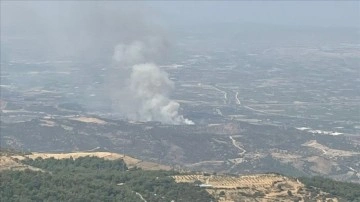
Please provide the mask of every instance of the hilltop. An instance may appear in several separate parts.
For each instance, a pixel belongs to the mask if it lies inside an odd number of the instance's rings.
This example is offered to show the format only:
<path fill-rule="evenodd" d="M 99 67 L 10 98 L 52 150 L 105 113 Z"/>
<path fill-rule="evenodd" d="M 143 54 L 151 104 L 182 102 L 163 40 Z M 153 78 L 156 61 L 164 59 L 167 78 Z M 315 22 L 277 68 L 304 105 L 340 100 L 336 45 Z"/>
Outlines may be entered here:
<path fill-rule="evenodd" d="M 107 160 L 116 160 L 120 159 L 124 161 L 130 168 L 133 167 L 137 167 L 146 170 L 168 170 L 172 169 L 168 166 L 146 161 L 140 160 L 123 154 L 108 152 L 88 152 L 84 151 L 84 152 L 59 153 L 43 153 L 35 152 L 25 155 L 12 155 L 7 157 L 7 159 L 11 159 L 12 161 L 17 163 L 18 161 L 16 160 L 23 160 L 28 158 L 33 159 L 40 158 L 45 159 L 52 158 L 61 160 L 62 159 L 70 159 L 68 158 L 76 159 L 82 157 L 87 157 L 85 156 L 103 158 Z M 1 167 L 0 165 L 0 169 L 1 171 Z"/>
<path fill-rule="evenodd" d="M 124 180 L 116 181 L 118 175 L 132 176 L 137 185 L 143 187 L 137 191 L 143 197 L 145 201 L 160 201 L 151 197 L 159 195 L 159 190 L 163 190 L 162 194 L 172 195 L 175 199 L 180 196 L 175 196 L 173 192 L 181 192 L 175 184 L 183 186 L 182 190 L 187 189 L 192 189 L 197 190 L 193 196 L 198 195 L 204 198 L 192 201 L 206 201 L 205 198 L 215 201 L 223 202 L 250 201 L 341 201 L 345 201 L 342 195 L 336 196 L 331 194 L 319 187 L 312 187 L 307 185 L 312 183 L 310 178 L 295 178 L 273 173 L 265 174 L 239 175 L 217 174 L 211 174 L 199 172 L 182 172 L 171 170 L 169 167 L 149 162 L 145 162 L 122 154 L 107 152 L 83 152 L 61 153 L 30 153 L 26 154 L 2 152 L 0 157 L 2 177 L 2 185 L 12 189 L 17 189 L 14 187 L 17 182 L 12 179 L 8 182 L 3 181 L 15 175 L 21 176 L 26 175 L 38 177 L 30 177 L 31 181 L 26 181 L 23 186 L 33 189 L 33 180 L 46 178 L 49 173 L 62 175 L 66 178 L 73 179 L 77 172 L 94 173 L 100 179 L 106 180 L 103 182 L 99 181 L 90 183 L 105 183 L 108 178 L 111 187 L 113 183 L 118 184 L 112 188 L 115 192 L 117 186 L 121 186 L 127 184 Z M 157 187 L 169 186 L 166 183 L 175 183 L 173 188 L 164 192 L 164 188 L 154 188 Z M 158 178 L 165 178 L 166 184 L 156 183 Z M 81 180 L 86 180 L 89 176 L 84 176 L 73 183 L 79 184 Z M 88 191 L 92 189 L 89 184 L 85 184 L 83 189 Z M 72 186 L 68 185 L 63 185 L 63 189 L 66 190 Z M 137 201 L 140 197 L 134 197 L 132 201 Z M 65 191 L 63 192 L 71 195 L 75 193 Z M 343 185 L 340 182 L 338 189 Z M 303 179 L 308 184 L 302 183 Z M 126 194 L 131 195 L 131 191 Z M 145 179 L 150 176 L 151 179 Z M 118 197 L 116 194 L 112 197 Z M 355 198 L 353 201 L 359 200 Z"/>

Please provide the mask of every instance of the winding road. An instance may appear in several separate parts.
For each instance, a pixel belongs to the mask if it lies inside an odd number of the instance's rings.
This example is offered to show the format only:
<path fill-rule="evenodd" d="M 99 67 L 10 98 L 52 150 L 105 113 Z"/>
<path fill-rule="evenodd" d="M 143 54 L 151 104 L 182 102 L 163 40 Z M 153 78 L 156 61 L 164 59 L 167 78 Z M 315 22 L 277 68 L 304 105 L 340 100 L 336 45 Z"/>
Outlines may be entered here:
<path fill-rule="evenodd" d="M 242 151 L 238 154 L 241 155 L 242 155 L 246 153 L 246 150 L 241 147 L 232 136 L 230 136 L 228 137 L 232 140 L 232 144 L 237 148 L 240 150 Z"/>
<path fill-rule="evenodd" d="M 143 202 L 147 202 L 140 193 L 136 192 L 135 191 L 136 195 L 138 195 Z"/>
<path fill-rule="evenodd" d="M 236 99 L 236 103 L 239 105 L 241 105 L 241 103 L 238 97 L 239 93 L 240 92 L 236 92 L 235 99 Z"/>

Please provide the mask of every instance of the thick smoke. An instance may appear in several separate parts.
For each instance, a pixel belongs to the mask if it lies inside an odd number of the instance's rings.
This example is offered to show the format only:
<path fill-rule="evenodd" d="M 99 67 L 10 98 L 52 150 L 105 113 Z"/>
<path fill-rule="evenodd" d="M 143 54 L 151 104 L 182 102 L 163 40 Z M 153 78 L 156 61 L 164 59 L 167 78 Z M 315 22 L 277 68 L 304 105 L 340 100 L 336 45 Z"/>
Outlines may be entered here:
<path fill-rule="evenodd" d="M 145 63 L 151 60 L 163 47 L 161 41 L 153 39 L 145 42 L 139 41 L 135 41 L 129 44 L 120 44 L 115 47 L 114 58 L 118 65 L 119 73 L 126 74 L 127 79 L 123 88 L 119 89 L 119 92 L 114 94 L 120 95 L 115 102 L 116 105 L 120 105 L 121 112 L 125 114 L 129 119 L 140 121 L 158 121 L 169 124 L 195 124 L 190 120 L 186 119 L 178 113 L 179 109 L 179 103 L 169 99 L 169 94 L 174 88 L 174 83 L 169 78 L 167 73 L 159 68 L 155 63 Z"/>
<path fill-rule="evenodd" d="M 7 1 L 1 3 L 1 43 L 6 45 L 1 45 L 1 60 L 3 61 L 6 53 L 7 60 L 15 60 L 20 56 L 26 60 L 70 60 L 76 63 L 97 64 L 102 65 L 83 65 L 78 67 L 88 74 L 89 79 L 94 72 L 99 72 L 97 68 L 105 69 L 110 72 L 105 74 L 103 91 L 93 93 L 101 96 L 106 106 L 111 99 L 113 114 L 119 114 L 129 119 L 139 121 L 159 121 L 170 124 L 191 124 L 192 122 L 178 114 L 179 104 L 169 99 L 169 94 L 174 88 L 174 83 L 169 79 L 167 74 L 156 66 L 154 62 L 160 62 L 170 49 L 161 25 L 161 20 L 157 20 L 156 15 L 144 2 L 106 1 L 41 1 L 13 2 Z M 5 48 L 9 43 L 14 50 L 8 52 Z M 26 54 L 15 54 L 19 50 L 27 50 Z M 91 84 L 82 83 L 86 86 Z"/>

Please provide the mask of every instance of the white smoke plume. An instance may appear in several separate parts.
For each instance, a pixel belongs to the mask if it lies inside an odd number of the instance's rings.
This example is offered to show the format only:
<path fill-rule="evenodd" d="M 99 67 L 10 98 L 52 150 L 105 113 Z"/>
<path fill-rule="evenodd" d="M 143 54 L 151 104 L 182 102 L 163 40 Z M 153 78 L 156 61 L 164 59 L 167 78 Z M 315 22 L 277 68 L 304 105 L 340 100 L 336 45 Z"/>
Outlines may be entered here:
<path fill-rule="evenodd" d="M 92 72 L 97 72 L 99 67 L 104 69 L 104 82 L 102 91 L 96 93 L 106 107 L 111 100 L 113 115 L 121 114 L 129 119 L 140 121 L 158 121 L 170 124 L 191 124 L 192 122 L 179 115 L 179 103 L 169 99 L 169 94 L 174 88 L 174 83 L 169 79 L 167 74 L 155 65 L 155 61 L 162 61 L 168 50 L 168 45 L 160 18 L 157 18 L 157 14 L 148 6 L 147 2 L 135 1 L 31 1 L 24 2 L 15 1 L 1 2 L 1 43 L 9 44 L 16 49 L 6 52 L 6 60 L 15 60 L 20 56 L 26 59 L 28 54 L 30 59 L 34 59 L 33 53 L 40 60 L 69 60 L 81 63 L 99 64 L 103 65 L 81 65 L 77 68 L 84 68 L 82 72 L 86 72 L 88 79 L 92 78 Z M 2 44 L 1 49 L 1 58 L 3 61 L 5 50 Z M 114 66 L 108 65 L 109 61 L 115 62 Z M 19 50 L 26 50 L 26 54 L 22 54 Z M 82 81 L 84 86 L 92 84 Z M 87 107 L 91 108 L 91 104 L 86 103 Z M 55 66 L 51 68 L 63 68 Z"/>
<path fill-rule="evenodd" d="M 169 94 L 174 88 L 174 82 L 170 80 L 167 73 L 159 68 L 155 63 L 145 63 L 150 60 L 157 54 L 162 47 L 158 42 L 162 40 L 155 40 L 155 38 L 150 38 L 152 39 L 145 42 L 139 41 L 135 41 L 127 45 L 125 44 L 120 44 L 115 47 L 114 60 L 118 63 L 121 74 L 128 74 L 128 78 L 123 88 L 119 90 L 120 97 L 115 102 L 115 104 L 123 106 L 121 111 L 130 119 L 138 121 L 159 121 L 168 124 L 195 124 L 190 120 L 185 118 L 178 113 L 180 104 L 169 98 Z"/>

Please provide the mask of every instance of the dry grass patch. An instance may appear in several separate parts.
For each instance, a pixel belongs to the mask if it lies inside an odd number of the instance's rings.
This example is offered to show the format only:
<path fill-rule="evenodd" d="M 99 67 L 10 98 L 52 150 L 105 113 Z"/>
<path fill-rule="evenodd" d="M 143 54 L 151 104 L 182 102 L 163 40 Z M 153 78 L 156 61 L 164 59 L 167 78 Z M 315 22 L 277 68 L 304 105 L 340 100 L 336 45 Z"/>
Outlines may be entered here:
<path fill-rule="evenodd" d="M 155 163 L 144 161 L 125 155 L 117 153 L 105 152 L 83 152 L 61 153 L 37 153 L 35 152 L 29 155 L 19 156 L 11 156 L 14 158 L 21 160 L 28 158 L 34 159 L 39 158 L 39 157 L 44 159 L 48 158 L 61 159 L 71 158 L 76 159 L 76 158 L 88 156 L 93 157 L 103 158 L 108 160 L 112 160 L 123 159 L 129 168 L 134 167 L 136 166 L 145 170 L 169 170 L 172 168 L 169 166 L 163 165 Z"/>

